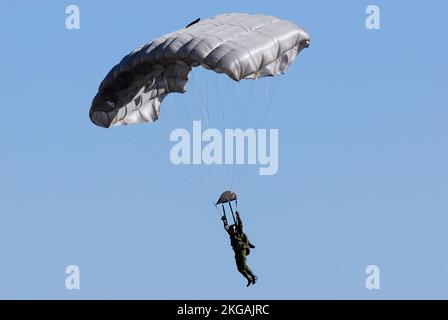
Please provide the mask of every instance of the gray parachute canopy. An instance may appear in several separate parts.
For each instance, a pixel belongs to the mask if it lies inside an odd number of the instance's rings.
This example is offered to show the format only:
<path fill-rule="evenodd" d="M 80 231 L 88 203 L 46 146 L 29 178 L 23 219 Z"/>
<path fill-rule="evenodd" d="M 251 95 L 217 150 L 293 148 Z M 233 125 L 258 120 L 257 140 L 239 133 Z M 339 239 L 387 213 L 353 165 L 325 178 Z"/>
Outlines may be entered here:
<path fill-rule="evenodd" d="M 285 72 L 289 64 L 293 62 L 302 49 L 309 46 L 310 36 L 305 30 L 291 22 L 270 16 L 238 13 L 230 13 L 216 16 L 198 22 L 188 27 L 160 37 L 128 54 L 107 75 L 100 85 L 90 110 L 90 119 L 99 126 L 106 127 L 156 121 L 159 117 L 161 103 L 166 95 L 172 92 L 185 93 L 188 75 L 192 68 L 201 65 L 207 69 L 226 74 L 235 81 L 243 79 L 255 79 L 267 76 L 274 76 Z"/>

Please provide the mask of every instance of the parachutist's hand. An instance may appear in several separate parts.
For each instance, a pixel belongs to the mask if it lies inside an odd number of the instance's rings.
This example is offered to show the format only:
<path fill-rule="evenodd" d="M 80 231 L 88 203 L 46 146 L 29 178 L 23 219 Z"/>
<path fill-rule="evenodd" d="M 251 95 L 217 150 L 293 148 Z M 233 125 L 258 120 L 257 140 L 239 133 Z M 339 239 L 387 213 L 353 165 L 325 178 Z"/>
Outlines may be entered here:
<path fill-rule="evenodd" d="M 222 216 L 221 219 L 222 221 L 226 221 L 226 217 Z"/>

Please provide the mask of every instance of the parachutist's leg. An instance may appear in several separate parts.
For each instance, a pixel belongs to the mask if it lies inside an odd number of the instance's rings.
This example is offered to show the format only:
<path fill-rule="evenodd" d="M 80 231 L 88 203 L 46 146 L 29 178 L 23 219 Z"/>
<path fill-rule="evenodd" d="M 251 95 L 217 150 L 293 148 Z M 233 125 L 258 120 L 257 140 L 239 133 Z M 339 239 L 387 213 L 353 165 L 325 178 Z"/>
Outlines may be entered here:
<path fill-rule="evenodd" d="M 244 268 L 247 274 L 253 278 L 254 276 L 253 272 L 252 271 L 248 265 L 246 264 L 245 263 L 245 268 Z"/>
<path fill-rule="evenodd" d="M 255 283 L 257 279 L 256 275 L 255 275 L 247 264 L 246 263 L 245 270 L 247 273 L 252 279 L 252 284 L 256 284 Z"/>
<path fill-rule="evenodd" d="M 246 260 L 246 256 L 244 254 L 243 257 L 244 259 L 240 262 L 242 262 L 240 268 L 241 266 L 242 271 L 239 272 L 243 273 L 243 272 L 248 276 L 245 278 L 249 279 L 250 278 L 252 280 L 248 280 L 254 285 L 257 279 L 257 278 L 250 268 L 247 264 Z"/>
<path fill-rule="evenodd" d="M 238 267 L 238 271 L 249 281 L 253 280 L 252 279 L 252 278 L 249 272 L 247 272 L 247 270 L 243 267 Z"/>
<path fill-rule="evenodd" d="M 243 254 L 239 254 L 235 256 L 237 268 L 240 273 L 245 277 L 248 282 L 247 286 L 249 286 L 254 280 L 251 275 L 252 273 L 250 269 L 248 267 L 246 263 L 246 259 L 244 255 Z M 249 273 L 248 271 L 249 269 Z"/>
<path fill-rule="evenodd" d="M 246 279 L 248 281 L 247 286 L 249 286 L 253 281 L 253 279 L 247 272 L 244 268 L 238 268 L 238 270 Z"/>

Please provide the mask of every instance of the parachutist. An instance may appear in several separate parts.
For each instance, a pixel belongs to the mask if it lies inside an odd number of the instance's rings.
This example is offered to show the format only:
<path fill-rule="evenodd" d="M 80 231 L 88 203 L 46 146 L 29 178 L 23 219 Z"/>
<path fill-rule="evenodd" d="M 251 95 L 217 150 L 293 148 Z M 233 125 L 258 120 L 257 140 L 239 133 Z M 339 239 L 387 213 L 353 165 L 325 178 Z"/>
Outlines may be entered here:
<path fill-rule="evenodd" d="M 229 225 L 224 210 L 224 214 L 221 219 L 222 219 L 225 230 L 229 233 L 232 248 L 235 254 L 235 259 L 238 271 L 245 277 L 248 282 L 246 286 L 249 286 L 256 283 L 257 278 L 247 264 L 246 259 L 250 253 L 250 249 L 256 248 L 250 241 L 247 235 L 243 230 L 243 223 L 241 219 L 240 215 L 238 211 L 235 212 L 236 219 L 235 224 Z"/>
<path fill-rule="evenodd" d="M 222 206 L 223 214 L 221 218 L 224 224 L 224 229 L 229 233 L 232 248 L 235 253 L 235 258 L 238 271 L 248 280 L 247 287 L 251 284 L 256 284 L 257 278 L 249 267 L 246 262 L 246 258 L 250 253 L 250 249 L 256 248 L 250 241 L 247 235 L 243 230 L 243 223 L 238 210 L 234 211 L 232 205 L 232 201 L 234 201 L 237 208 L 237 194 L 231 191 L 223 192 L 215 205 L 221 204 Z M 224 203 L 228 203 L 230 208 L 234 224 L 230 225 L 228 224 L 225 210 Z"/>

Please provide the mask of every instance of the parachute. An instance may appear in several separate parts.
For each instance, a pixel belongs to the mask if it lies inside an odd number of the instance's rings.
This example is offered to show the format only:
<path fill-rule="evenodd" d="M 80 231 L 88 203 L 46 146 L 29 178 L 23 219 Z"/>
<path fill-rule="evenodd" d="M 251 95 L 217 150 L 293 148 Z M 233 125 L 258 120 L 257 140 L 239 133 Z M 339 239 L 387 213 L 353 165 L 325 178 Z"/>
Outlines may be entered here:
<path fill-rule="evenodd" d="M 231 191 L 226 191 L 222 193 L 215 205 L 226 203 L 233 201 L 237 201 L 237 197 L 236 193 L 235 193 Z"/>
<path fill-rule="evenodd" d="M 220 196 L 218 200 L 214 206 L 218 206 L 218 204 L 221 204 L 222 208 L 222 217 L 226 217 L 226 213 L 224 205 L 224 203 L 228 203 L 234 223 L 235 223 L 236 225 L 237 221 L 235 218 L 235 213 L 233 209 L 232 202 L 233 201 L 235 201 L 235 208 L 237 209 L 238 204 L 237 199 L 237 194 L 231 191 L 224 191 Z"/>
<path fill-rule="evenodd" d="M 189 74 L 193 67 L 201 66 L 218 73 L 224 73 L 237 82 L 243 79 L 256 79 L 268 76 L 275 76 L 284 72 L 302 50 L 310 45 L 310 36 L 304 29 L 289 21 L 265 15 L 253 15 L 241 13 L 228 13 L 191 23 L 185 28 L 160 37 L 128 54 L 110 71 L 102 82 L 92 103 L 89 115 L 92 122 L 101 127 L 119 126 L 145 122 L 154 122 L 159 118 L 162 100 L 171 92 L 185 93 Z"/>

